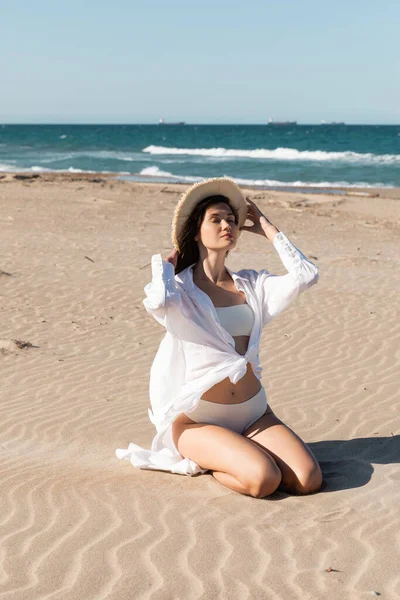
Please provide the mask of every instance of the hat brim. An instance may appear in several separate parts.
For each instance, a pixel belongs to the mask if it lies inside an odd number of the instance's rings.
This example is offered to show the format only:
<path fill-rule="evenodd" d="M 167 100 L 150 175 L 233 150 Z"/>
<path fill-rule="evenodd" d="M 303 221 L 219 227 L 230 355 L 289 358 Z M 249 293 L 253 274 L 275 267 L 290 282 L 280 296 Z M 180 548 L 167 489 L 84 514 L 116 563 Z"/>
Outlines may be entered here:
<path fill-rule="evenodd" d="M 238 224 L 241 228 L 246 221 L 248 208 L 244 195 L 237 184 L 232 180 L 228 178 L 212 178 L 200 182 L 193 185 L 186 190 L 179 201 L 175 209 L 172 227 L 171 238 L 174 246 L 179 252 L 179 238 L 185 223 L 195 207 L 200 201 L 210 196 L 219 195 L 225 196 L 230 202 L 233 208 L 237 209 L 238 215 Z"/>

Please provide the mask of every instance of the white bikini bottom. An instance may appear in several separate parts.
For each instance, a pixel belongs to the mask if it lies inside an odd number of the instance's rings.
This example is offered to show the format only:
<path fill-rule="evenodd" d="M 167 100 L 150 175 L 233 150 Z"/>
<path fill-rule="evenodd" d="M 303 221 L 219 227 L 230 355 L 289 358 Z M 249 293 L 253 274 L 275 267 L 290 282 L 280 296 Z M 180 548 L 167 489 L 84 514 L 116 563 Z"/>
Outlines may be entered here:
<path fill-rule="evenodd" d="M 213 424 L 227 428 L 241 434 L 253 423 L 266 412 L 268 404 L 265 390 L 263 385 L 258 393 L 246 401 L 236 404 L 224 404 L 211 402 L 200 398 L 199 403 L 195 410 L 186 414 L 190 419 L 198 423 Z"/>

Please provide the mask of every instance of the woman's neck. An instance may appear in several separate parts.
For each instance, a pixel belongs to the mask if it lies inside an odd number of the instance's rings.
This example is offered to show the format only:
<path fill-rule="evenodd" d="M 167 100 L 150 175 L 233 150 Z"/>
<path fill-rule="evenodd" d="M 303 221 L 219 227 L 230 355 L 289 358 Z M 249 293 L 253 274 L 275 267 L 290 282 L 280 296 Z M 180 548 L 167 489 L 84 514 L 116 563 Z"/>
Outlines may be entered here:
<path fill-rule="evenodd" d="M 206 258 L 197 262 L 193 270 L 193 279 L 196 281 L 205 281 L 214 283 L 216 285 L 220 283 L 228 281 L 231 278 L 225 267 L 224 261 L 215 261 Z"/>

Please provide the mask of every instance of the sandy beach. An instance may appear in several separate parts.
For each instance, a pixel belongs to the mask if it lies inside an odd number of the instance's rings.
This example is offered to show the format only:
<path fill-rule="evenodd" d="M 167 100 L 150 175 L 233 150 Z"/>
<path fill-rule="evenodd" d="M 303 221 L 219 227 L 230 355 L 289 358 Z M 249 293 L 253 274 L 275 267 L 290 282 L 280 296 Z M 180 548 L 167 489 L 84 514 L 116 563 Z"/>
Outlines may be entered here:
<path fill-rule="evenodd" d="M 280 492 L 261 500 L 226 489 L 209 474 L 193 477 L 137 469 L 115 457 L 114 451 L 133 442 L 149 449 L 155 430 L 147 415 L 150 366 L 165 330 L 143 309 L 144 286 L 151 280 L 150 256 L 171 251 L 170 229 L 174 207 L 184 186 L 177 184 L 148 184 L 120 181 L 103 174 L 6 174 L 0 176 L 1 257 L 0 261 L 1 311 L 0 349 L 2 426 L 0 430 L 1 456 L 0 599 L 25 600 L 227 599 L 232 600 L 361 600 L 375 595 L 394 600 L 400 598 L 400 435 L 400 342 L 399 295 L 400 189 L 343 190 L 341 194 L 283 192 L 249 189 L 244 191 L 280 230 L 320 267 L 320 281 L 264 330 L 260 350 L 264 386 L 274 412 L 309 445 L 324 470 L 325 490 L 311 496 L 291 496 Z M 269 240 L 244 231 L 226 263 L 233 271 L 246 267 L 282 274 L 286 272 Z"/>

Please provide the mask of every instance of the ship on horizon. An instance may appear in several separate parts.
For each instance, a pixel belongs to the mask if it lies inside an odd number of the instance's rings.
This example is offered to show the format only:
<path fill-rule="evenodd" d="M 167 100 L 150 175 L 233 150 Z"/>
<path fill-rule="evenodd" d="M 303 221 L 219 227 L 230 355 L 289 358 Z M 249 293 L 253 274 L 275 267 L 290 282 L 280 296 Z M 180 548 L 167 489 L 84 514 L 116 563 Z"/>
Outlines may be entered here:
<path fill-rule="evenodd" d="M 163 118 L 161 118 L 160 117 L 158 125 L 185 125 L 185 122 L 182 121 L 178 122 L 165 122 Z"/>
<path fill-rule="evenodd" d="M 321 122 L 321 125 L 345 125 L 345 122 L 335 122 L 337 121 L 329 122 L 325 122 L 323 119 Z"/>
<path fill-rule="evenodd" d="M 268 121 L 267 125 L 280 126 L 288 126 L 297 125 L 297 121 L 274 121 L 274 120 L 270 118 Z"/>

